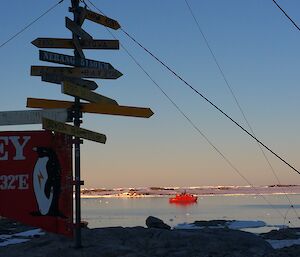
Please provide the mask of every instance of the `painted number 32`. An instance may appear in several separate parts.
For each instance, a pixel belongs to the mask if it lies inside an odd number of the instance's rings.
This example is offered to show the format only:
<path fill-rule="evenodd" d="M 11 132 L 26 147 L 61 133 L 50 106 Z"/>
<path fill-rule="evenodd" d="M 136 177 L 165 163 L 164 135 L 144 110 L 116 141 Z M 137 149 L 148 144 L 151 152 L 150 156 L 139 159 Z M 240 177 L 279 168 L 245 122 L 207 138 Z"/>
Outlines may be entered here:
<path fill-rule="evenodd" d="M 28 181 L 28 175 L 1 175 L 0 178 L 0 190 L 13 190 L 17 189 L 20 190 L 24 190 L 29 188 Z"/>

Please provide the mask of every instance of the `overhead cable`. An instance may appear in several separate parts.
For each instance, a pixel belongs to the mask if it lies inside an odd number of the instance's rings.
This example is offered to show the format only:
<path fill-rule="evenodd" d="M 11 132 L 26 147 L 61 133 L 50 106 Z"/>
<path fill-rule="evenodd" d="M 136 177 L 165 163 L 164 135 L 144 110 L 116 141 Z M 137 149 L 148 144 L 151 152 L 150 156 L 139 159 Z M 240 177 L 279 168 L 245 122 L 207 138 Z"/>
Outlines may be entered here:
<path fill-rule="evenodd" d="M 155 55 L 149 50 L 140 43 L 127 32 L 123 29 L 121 28 L 122 31 L 134 42 L 138 45 L 151 56 L 158 62 L 168 70 L 181 81 L 192 90 L 201 97 L 224 116 L 230 120 L 232 122 L 238 127 L 241 129 L 252 138 L 262 145 L 262 146 L 275 156 L 289 167 L 294 171 L 300 175 L 300 172 L 294 167 L 271 149 L 260 140 L 256 137 L 253 135 L 246 129 L 236 121 L 229 115 L 226 113 L 219 107 L 201 93 L 190 84 L 182 77 L 165 63 L 162 61 Z"/>
<path fill-rule="evenodd" d="M 216 56 L 205 35 L 190 5 L 188 2 L 188 0 L 184 0 L 193 19 L 208 49 L 220 73 L 236 104 L 246 123 L 252 134 L 256 137 L 255 133 L 242 108 L 228 80 L 225 75 L 225 74 L 218 61 Z M 270 169 L 278 184 L 281 185 L 279 178 L 276 173 L 274 168 L 270 161 L 261 145 L 256 141 L 257 144 L 260 150 Z M 285 191 L 284 194 L 290 205 L 294 211 L 297 217 L 299 217 L 299 215 L 294 206 L 292 202 L 286 193 Z"/>
<path fill-rule="evenodd" d="M 219 148 L 215 146 L 213 142 L 207 137 L 205 133 L 201 131 L 197 125 L 189 118 L 175 102 L 162 88 L 142 66 L 136 59 L 128 50 L 121 42 L 120 45 L 125 51 L 128 55 L 145 74 L 156 86 L 178 111 L 190 124 L 206 141 L 227 163 L 248 185 L 255 191 L 257 195 L 261 196 L 266 203 L 274 210 L 277 211 L 280 216 L 286 221 L 287 215 L 282 214 L 265 196 L 261 194 L 258 190 L 242 173 L 225 155 Z M 93 4 L 90 0 L 85 0 L 87 1 L 96 9 L 102 14 L 105 15 L 100 9 Z M 116 39 L 116 38 L 112 32 L 108 29 L 106 30 L 111 34 L 114 39 Z M 290 221 L 288 222 L 292 224 Z"/>
<path fill-rule="evenodd" d="M 0 45 L 0 48 L 4 46 L 15 38 L 26 30 L 40 19 L 55 8 L 65 0 L 60 0 L 60 1 L 51 7 L 43 13 L 38 17 L 31 22 L 23 28 L 18 32 L 11 37 Z"/>
<path fill-rule="evenodd" d="M 300 28 L 288 14 L 283 10 L 275 0 L 272 0 L 273 2 L 280 10 L 291 22 L 300 32 Z"/>

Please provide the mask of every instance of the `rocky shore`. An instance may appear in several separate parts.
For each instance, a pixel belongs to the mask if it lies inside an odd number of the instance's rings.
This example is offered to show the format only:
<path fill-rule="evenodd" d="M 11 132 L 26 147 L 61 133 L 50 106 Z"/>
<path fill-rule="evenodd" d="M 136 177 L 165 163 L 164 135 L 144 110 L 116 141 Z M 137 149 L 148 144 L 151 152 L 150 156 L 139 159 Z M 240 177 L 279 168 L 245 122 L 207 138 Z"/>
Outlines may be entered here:
<path fill-rule="evenodd" d="M 161 228 L 157 228 L 157 220 L 154 219 L 154 223 L 148 220 L 148 224 L 149 228 L 139 227 L 126 228 L 120 227 L 89 229 L 87 228 L 82 230 L 83 247 L 79 249 L 75 249 L 73 240 L 65 237 L 48 233 L 35 236 L 28 241 L 23 243 L 4 246 L 0 247 L 0 257 L 18 257 L 22 256 L 31 257 L 274 257 L 300 257 L 300 245 L 296 245 L 279 249 L 273 249 L 267 240 L 279 240 L 296 239 L 300 238 L 300 229 L 284 229 L 263 234 L 257 235 L 251 233 L 225 228 L 210 228 L 177 230 L 176 228 L 172 230 L 167 227 Z M 0 222 L 0 235 L 14 235 L 18 232 L 29 230 L 31 228 L 3 219 Z M 3 237 L 0 236 L 0 245 Z"/>

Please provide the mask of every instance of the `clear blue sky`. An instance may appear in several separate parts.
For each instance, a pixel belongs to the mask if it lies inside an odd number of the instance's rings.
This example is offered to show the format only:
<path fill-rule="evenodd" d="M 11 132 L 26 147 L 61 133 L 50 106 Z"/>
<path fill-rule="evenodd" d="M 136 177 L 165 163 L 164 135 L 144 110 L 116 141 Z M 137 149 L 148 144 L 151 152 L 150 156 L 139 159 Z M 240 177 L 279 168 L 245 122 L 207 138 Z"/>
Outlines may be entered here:
<path fill-rule="evenodd" d="M 98 115 L 85 115 L 82 127 L 108 135 L 106 145 L 85 141 L 82 147 L 82 175 L 87 187 L 184 186 L 213 185 L 243 185 L 247 184 L 175 109 L 156 87 L 128 56 L 122 48 L 118 51 L 90 50 L 84 51 L 87 58 L 108 62 L 124 74 L 119 80 L 96 80 L 99 85 L 97 92 L 117 100 L 119 104 L 150 107 L 156 114 L 149 119 L 144 119 Z M 299 120 L 300 98 L 300 32 L 284 17 L 271 0 L 199 0 L 188 0 L 190 5 L 231 86 L 256 134 L 259 138 L 297 168 L 300 169 L 299 153 L 300 147 L 300 124 Z M 125 1 L 121 0 L 110 1 L 92 0 L 106 15 L 119 21 L 123 28 L 180 74 L 197 89 L 246 127 L 245 123 L 190 13 L 184 0 Z M 250 182 L 256 185 L 273 184 L 277 183 L 256 143 L 159 65 L 142 50 L 135 45 L 120 31 L 112 31 L 119 40 L 137 59 L 153 78 L 207 136 L 231 161 Z M 1 94 L 0 109 L 4 111 L 25 109 L 27 97 L 58 99 L 73 99 L 60 94 L 60 86 L 41 82 L 39 77 L 30 77 L 30 65 L 56 65 L 38 61 L 38 49 L 29 43 L 37 37 L 70 37 L 70 33 L 64 26 L 64 17 L 72 15 L 67 11 L 71 1 L 65 1 L 19 36 L 0 49 L 1 82 Z M 13 0 L 2 2 L 0 45 L 58 1 Z M 266 153 L 282 183 L 300 183 L 300 177 L 268 153 Z M 300 2 L 296 0 L 284 1 L 277 1 L 296 22 L 300 25 Z M 85 20 L 84 27 L 95 39 L 112 39 L 111 35 L 101 26 Z M 35 126 L 1 127 L 1 131 L 12 130 L 42 129 L 40 125 Z M 72 54 L 69 50 L 51 49 L 59 53 Z"/>

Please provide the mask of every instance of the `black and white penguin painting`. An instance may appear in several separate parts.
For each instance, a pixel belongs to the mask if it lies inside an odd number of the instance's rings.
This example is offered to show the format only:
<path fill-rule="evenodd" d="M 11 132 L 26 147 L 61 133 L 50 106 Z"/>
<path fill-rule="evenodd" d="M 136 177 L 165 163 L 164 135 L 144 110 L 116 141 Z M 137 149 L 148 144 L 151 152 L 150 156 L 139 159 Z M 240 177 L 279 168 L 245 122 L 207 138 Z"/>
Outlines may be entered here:
<path fill-rule="evenodd" d="M 32 150 L 37 151 L 38 158 L 34 167 L 33 176 L 33 184 L 34 192 L 36 199 L 38 207 L 38 211 L 31 214 L 39 216 L 42 215 L 65 217 L 59 210 L 59 199 L 61 188 L 61 169 L 59 161 L 55 152 L 51 148 L 43 147 L 37 147 Z"/>

